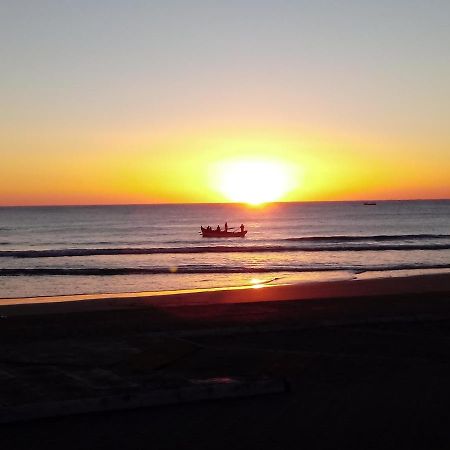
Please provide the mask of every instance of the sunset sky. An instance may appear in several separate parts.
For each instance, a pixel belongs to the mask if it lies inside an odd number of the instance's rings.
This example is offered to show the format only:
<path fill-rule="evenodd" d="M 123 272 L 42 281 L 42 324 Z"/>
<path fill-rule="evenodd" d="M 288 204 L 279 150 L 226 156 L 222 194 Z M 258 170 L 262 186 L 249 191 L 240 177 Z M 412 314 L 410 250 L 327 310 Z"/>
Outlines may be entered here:
<path fill-rule="evenodd" d="M 241 0 L 207 1 L 5 0 L 0 3 L 0 205 L 65 204 L 90 204 L 239 201 L 238 192 L 257 187 L 261 179 L 271 186 L 274 201 L 378 199 L 450 198 L 450 2 L 446 0 L 359 0 L 325 1 Z M 242 180 L 246 170 L 259 176 Z"/>

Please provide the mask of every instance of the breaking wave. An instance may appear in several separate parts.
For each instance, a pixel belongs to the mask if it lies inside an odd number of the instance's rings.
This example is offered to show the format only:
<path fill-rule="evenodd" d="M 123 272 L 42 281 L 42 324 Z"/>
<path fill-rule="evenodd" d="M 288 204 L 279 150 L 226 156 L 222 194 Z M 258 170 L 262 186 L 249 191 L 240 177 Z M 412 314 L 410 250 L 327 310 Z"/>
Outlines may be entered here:
<path fill-rule="evenodd" d="M 385 242 L 411 240 L 450 239 L 450 234 L 406 234 L 404 235 L 370 235 L 366 236 L 356 235 L 345 235 L 323 236 L 313 236 L 289 238 L 283 239 L 286 241 L 309 242 L 334 242 L 338 241 L 343 242 L 353 242 L 370 241 Z"/>
<path fill-rule="evenodd" d="M 262 253 L 285 252 L 318 252 L 375 251 L 436 250 L 446 250 L 450 249 L 450 242 L 448 243 L 411 243 L 377 244 L 364 243 L 360 244 L 328 244 L 322 245 L 251 245 L 229 246 L 205 246 L 183 247 L 160 247 L 138 248 L 85 248 L 77 249 L 73 248 L 65 249 L 0 251 L 0 257 L 25 258 L 46 258 L 69 257 L 97 256 L 106 255 L 140 255 L 163 254 L 189 254 L 212 253 Z"/>
<path fill-rule="evenodd" d="M 0 276 L 98 276 L 131 275 L 168 274 L 172 273 L 185 274 L 200 274 L 207 273 L 211 274 L 242 273 L 247 273 L 308 272 L 348 271 L 358 273 L 374 271 L 412 270 L 417 269 L 450 269 L 450 263 L 443 263 L 441 264 L 402 264 L 370 265 L 308 265 L 295 267 L 291 266 L 269 266 L 263 267 L 241 266 L 229 267 L 231 266 L 203 266 L 199 265 L 191 266 L 167 267 L 131 268 L 130 267 L 116 268 L 17 268 L 0 269 Z"/>

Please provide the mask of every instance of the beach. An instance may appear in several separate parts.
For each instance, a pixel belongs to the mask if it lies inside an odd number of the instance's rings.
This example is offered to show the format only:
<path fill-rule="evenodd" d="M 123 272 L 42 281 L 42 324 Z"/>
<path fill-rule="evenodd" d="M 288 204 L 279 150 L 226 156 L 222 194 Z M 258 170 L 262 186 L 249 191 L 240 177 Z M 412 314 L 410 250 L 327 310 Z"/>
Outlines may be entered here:
<path fill-rule="evenodd" d="M 111 298 L 67 298 L 11 300 L 0 307 L 0 336 L 3 346 L 2 377 L 2 418 L 7 422 L 5 435 L 12 448 L 21 448 L 39 440 L 45 448 L 79 448 L 78 442 L 66 442 L 65 435 L 78 432 L 88 422 L 92 425 L 83 438 L 88 448 L 102 440 L 102 445 L 141 448 L 143 442 L 150 441 L 159 448 L 192 448 L 193 442 L 199 448 L 271 448 L 275 445 L 290 449 L 302 445 L 319 448 L 393 448 L 405 444 L 410 448 L 422 448 L 426 441 L 442 448 L 448 440 L 446 407 L 450 334 L 450 277 L 447 273 L 424 276 L 326 282 L 242 289 L 226 289 L 165 295 L 118 295 Z M 159 395 L 140 405 L 117 403 L 112 408 L 94 409 L 92 401 L 106 396 L 138 396 L 150 388 Z M 187 397 L 181 390 L 206 381 L 216 386 L 205 391 L 191 390 Z M 161 388 L 166 386 L 177 401 L 161 403 Z M 67 417 L 61 411 L 76 400 L 79 409 Z M 230 379 L 241 384 L 239 390 L 223 387 Z M 42 438 L 46 432 L 51 434 L 51 440 Z M 211 392 L 222 392 L 216 399 Z"/>
<path fill-rule="evenodd" d="M 449 86 L 450 2 L 298 1 L 61 1 L 5 1 L 0 6 L 0 31 L 4 69 L 0 72 L 2 100 L 0 184 L 0 450 L 300 450 L 450 449 L 450 182 Z"/>

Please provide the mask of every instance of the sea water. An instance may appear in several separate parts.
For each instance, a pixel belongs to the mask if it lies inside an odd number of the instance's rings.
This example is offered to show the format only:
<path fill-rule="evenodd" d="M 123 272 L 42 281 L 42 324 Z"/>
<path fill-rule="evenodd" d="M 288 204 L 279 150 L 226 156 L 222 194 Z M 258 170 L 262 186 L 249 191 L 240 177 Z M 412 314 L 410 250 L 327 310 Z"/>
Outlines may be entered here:
<path fill-rule="evenodd" d="M 52 207 L 0 207 L 0 298 L 33 296 L 174 290 L 248 285 L 271 282 L 286 283 L 304 280 L 323 280 L 352 278 L 356 276 L 388 276 L 450 270 L 450 200 L 430 201 L 380 201 L 375 205 L 366 205 L 362 202 L 279 203 L 256 207 L 233 204 L 198 204 Z M 243 223 L 248 231 L 246 238 L 202 238 L 199 226 L 223 227 L 225 222 L 236 229 Z"/>

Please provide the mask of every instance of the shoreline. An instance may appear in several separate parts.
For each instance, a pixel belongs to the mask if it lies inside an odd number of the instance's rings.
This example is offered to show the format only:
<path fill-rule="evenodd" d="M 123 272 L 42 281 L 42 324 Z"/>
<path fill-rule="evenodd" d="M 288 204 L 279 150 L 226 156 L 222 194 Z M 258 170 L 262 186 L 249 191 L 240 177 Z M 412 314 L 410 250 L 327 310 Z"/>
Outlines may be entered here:
<path fill-rule="evenodd" d="M 189 287 L 174 289 L 165 289 L 130 291 L 90 292 L 81 292 L 12 296 L 0 297 L 0 306 L 14 304 L 63 302 L 68 301 L 97 300 L 118 298 L 163 297 L 184 294 L 195 294 L 205 292 L 243 290 L 287 285 L 291 286 L 309 284 L 325 284 L 337 281 L 348 281 L 379 280 L 393 278 L 397 279 L 450 274 L 450 268 L 441 268 L 425 269 L 419 268 L 417 269 L 380 270 L 369 271 L 365 270 L 357 271 L 339 270 L 333 271 L 298 273 L 283 273 L 257 274 L 245 284 L 230 284 L 200 287 Z M 260 275 L 271 275 L 264 277 Z"/>
<path fill-rule="evenodd" d="M 435 273 L 387 278 L 356 278 L 349 280 L 319 281 L 308 281 L 291 284 L 266 284 L 262 285 L 171 291 L 102 294 L 82 294 L 63 296 L 0 299 L 0 312 L 1 316 L 18 315 L 34 315 L 79 312 L 100 311 L 154 307 L 166 308 L 187 306 L 236 304 L 331 299 L 340 299 L 360 297 L 383 297 L 409 294 L 418 295 L 426 295 L 436 293 L 450 293 L 450 273 Z"/>

